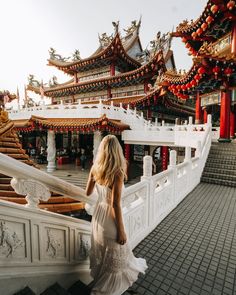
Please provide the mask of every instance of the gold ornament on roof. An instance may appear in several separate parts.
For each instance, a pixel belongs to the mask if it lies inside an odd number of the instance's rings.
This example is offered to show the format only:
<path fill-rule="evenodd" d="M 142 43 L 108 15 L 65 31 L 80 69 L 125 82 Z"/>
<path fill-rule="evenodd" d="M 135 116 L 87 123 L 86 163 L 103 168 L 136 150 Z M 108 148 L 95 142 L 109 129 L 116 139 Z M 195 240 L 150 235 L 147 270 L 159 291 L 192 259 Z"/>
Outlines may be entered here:
<path fill-rule="evenodd" d="M 99 34 L 99 41 L 102 47 L 107 46 L 108 46 L 113 39 L 113 35 L 108 36 L 106 32 L 104 33 L 102 33 L 101 36 Z"/>

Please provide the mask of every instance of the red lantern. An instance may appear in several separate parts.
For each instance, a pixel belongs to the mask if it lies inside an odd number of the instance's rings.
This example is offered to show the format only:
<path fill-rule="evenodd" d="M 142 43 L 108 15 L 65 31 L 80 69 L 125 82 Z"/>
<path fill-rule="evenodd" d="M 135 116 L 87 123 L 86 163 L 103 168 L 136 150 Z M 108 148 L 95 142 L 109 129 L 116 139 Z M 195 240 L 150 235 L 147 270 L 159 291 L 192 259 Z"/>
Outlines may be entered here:
<path fill-rule="evenodd" d="M 199 37 L 202 33 L 204 31 L 200 28 L 198 28 L 196 32 L 198 35 Z"/>
<path fill-rule="evenodd" d="M 235 7 L 235 1 L 230 1 L 227 3 L 227 7 L 230 11 L 231 10 Z"/>
<path fill-rule="evenodd" d="M 177 90 L 181 90 L 181 85 L 177 85 L 176 88 Z"/>
<path fill-rule="evenodd" d="M 212 71 L 216 77 L 218 75 L 220 71 L 220 67 L 219 66 L 215 66 L 212 70 Z"/>
<path fill-rule="evenodd" d="M 184 36 L 181 40 L 183 41 L 181 42 L 185 42 L 183 43 L 187 42 L 187 38 L 185 37 Z"/>
<path fill-rule="evenodd" d="M 198 74 L 203 75 L 205 72 L 206 74 L 206 69 L 204 67 L 200 67 L 198 70 Z"/>
<path fill-rule="evenodd" d="M 206 18 L 206 22 L 209 24 L 214 20 L 213 17 L 209 16 Z"/>
<path fill-rule="evenodd" d="M 190 89 L 191 88 L 191 84 L 189 83 L 187 83 L 186 86 L 187 89 Z"/>
<path fill-rule="evenodd" d="M 224 72 L 228 78 L 229 76 L 230 78 L 230 74 L 231 75 L 233 71 L 232 68 L 227 67 L 224 71 Z"/>
<path fill-rule="evenodd" d="M 197 84 L 198 83 L 194 80 L 193 79 L 190 83 L 192 87 L 195 87 Z"/>
<path fill-rule="evenodd" d="M 186 43 L 185 47 L 188 48 L 190 48 L 192 46 L 188 43 Z"/>
<path fill-rule="evenodd" d="M 200 79 L 201 78 L 199 74 L 196 74 L 194 77 L 194 79 L 198 82 Z"/>
<path fill-rule="evenodd" d="M 191 35 L 194 40 L 197 36 L 197 33 L 195 32 L 194 31 Z"/>
<path fill-rule="evenodd" d="M 219 9 L 220 8 L 216 5 L 212 5 L 211 7 L 211 11 L 214 15 Z"/>
<path fill-rule="evenodd" d="M 181 89 L 184 91 L 187 89 L 186 85 L 184 84 L 185 85 L 181 85 Z"/>
<path fill-rule="evenodd" d="M 204 22 L 205 23 L 202 23 L 201 27 L 204 32 L 207 28 L 209 26 Z"/>

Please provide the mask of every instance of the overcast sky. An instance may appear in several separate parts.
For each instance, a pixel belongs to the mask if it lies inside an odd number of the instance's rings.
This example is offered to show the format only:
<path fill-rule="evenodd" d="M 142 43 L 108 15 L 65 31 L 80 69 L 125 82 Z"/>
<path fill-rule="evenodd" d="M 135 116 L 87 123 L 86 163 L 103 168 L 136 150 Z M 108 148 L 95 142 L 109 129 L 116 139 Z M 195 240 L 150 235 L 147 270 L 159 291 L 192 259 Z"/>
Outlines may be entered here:
<path fill-rule="evenodd" d="M 45 83 L 55 74 L 58 78 L 59 83 L 68 80 L 68 76 L 60 74 L 60 72 L 52 67 L 47 66 L 48 50 L 51 47 L 55 48 L 60 55 L 67 56 L 71 56 L 75 49 L 79 49 L 82 58 L 86 58 L 98 48 L 98 33 L 106 32 L 109 34 L 113 33 L 112 21 L 120 20 L 120 32 L 124 33 L 123 28 L 127 28 L 130 24 L 132 20 L 138 20 L 142 14 L 142 23 L 140 33 L 141 42 L 144 49 L 148 45 L 149 41 L 154 39 L 156 34 L 159 30 L 163 33 L 170 31 L 185 19 L 195 19 L 199 17 L 208 0 L 199 0 L 195 1 L 185 0 L 115 0 L 9 0 L 3 1 L 0 1 L 1 18 L 0 19 L 1 44 L 0 59 L 0 89 L 7 89 L 15 93 L 18 85 L 20 91 L 20 95 L 23 96 L 24 84 L 27 84 L 27 78 L 29 74 L 34 74 L 38 80 L 43 79 Z M 187 55 L 187 51 L 181 41 L 175 38 L 172 47 L 174 51 L 177 68 L 189 69 L 192 63 L 191 58 Z"/>

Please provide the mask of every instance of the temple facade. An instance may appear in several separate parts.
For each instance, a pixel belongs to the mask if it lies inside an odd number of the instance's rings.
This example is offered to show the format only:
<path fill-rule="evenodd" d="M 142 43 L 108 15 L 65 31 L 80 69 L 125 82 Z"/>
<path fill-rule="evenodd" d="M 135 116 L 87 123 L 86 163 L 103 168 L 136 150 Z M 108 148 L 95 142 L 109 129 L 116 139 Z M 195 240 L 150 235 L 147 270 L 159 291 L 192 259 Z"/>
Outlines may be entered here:
<path fill-rule="evenodd" d="M 113 23 L 114 33 L 110 36 L 104 33 L 99 36 L 99 47 L 90 57 L 82 59 L 77 49 L 71 58 L 66 58 L 56 53 L 55 49 L 50 48 L 49 53 L 48 65 L 53 66 L 71 77 L 68 81 L 60 84 L 55 76 L 47 83 L 40 82 L 30 75 L 27 89 L 41 95 L 42 100 L 46 97 L 51 98 L 51 109 L 67 108 L 71 110 L 66 116 L 65 113 L 50 115 L 50 111 L 42 114 L 37 114 L 32 111 L 30 117 L 20 116 L 13 117 L 16 127 L 21 134 L 23 146 L 27 149 L 27 145 L 32 140 L 33 152 L 37 152 L 53 136 L 55 142 L 53 150 L 57 150 L 57 158 L 62 155 L 58 163 L 67 163 L 69 158 L 64 155 L 70 153 L 77 154 L 86 149 L 87 157 L 92 163 L 96 148 L 102 136 L 107 133 L 116 134 L 119 138 L 123 130 L 129 129 L 129 123 L 122 121 L 114 121 L 114 117 L 106 117 L 101 113 L 101 117 L 93 117 L 92 110 L 89 106 L 101 103 L 105 106 L 117 106 L 132 109 L 143 115 L 144 118 L 162 124 L 173 124 L 178 116 L 183 123 L 189 116 L 194 115 L 193 106 L 187 101 L 181 101 L 160 85 L 164 73 L 175 69 L 175 64 L 171 44 L 172 37 L 169 33 L 165 34 L 157 33 L 154 40 L 150 42 L 149 49 L 143 50 L 139 36 L 141 21 L 133 21 L 129 27 L 124 30 L 124 36 L 120 33 L 119 22 Z M 169 147 L 155 147 L 134 145 L 130 146 L 121 142 L 128 162 L 135 162 L 139 165 L 142 161 L 142 157 L 146 154 L 152 154 L 157 171 L 167 168 Z M 91 111 L 86 116 L 74 115 L 72 109 L 82 109 L 87 105 Z M 55 164 L 49 164 L 48 172 L 55 169 Z M 26 98 L 25 109 L 30 105 Z M 54 162 L 56 157 L 52 157 L 50 162 Z"/>
<path fill-rule="evenodd" d="M 190 70 L 186 73 L 177 73 L 171 70 L 165 72 L 163 85 L 178 98 L 183 99 L 193 98 L 196 100 L 195 107 L 195 118 L 198 123 L 206 122 L 207 118 L 207 114 L 212 114 L 213 126 L 219 127 L 219 141 L 230 141 L 230 139 L 235 137 L 236 87 L 236 20 L 235 11 L 236 13 L 235 1 L 229 1 L 208 1 L 204 10 L 197 20 L 189 22 L 186 20 L 178 26 L 172 36 L 181 38 L 193 59 L 193 64 Z"/>

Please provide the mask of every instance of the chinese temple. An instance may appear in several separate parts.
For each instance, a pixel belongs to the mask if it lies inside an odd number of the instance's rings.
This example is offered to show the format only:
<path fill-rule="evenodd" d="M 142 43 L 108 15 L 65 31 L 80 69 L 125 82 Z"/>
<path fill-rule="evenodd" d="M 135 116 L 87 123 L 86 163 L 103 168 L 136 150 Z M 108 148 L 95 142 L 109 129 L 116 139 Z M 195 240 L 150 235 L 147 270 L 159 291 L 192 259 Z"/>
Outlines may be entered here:
<path fill-rule="evenodd" d="M 197 20 L 193 21 L 183 21 L 176 29 L 172 36 L 181 38 L 193 59 L 193 64 L 191 68 L 187 73 L 179 74 L 172 70 L 165 72 L 163 79 L 163 86 L 180 99 L 187 100 L 194 97 L 196 101 L 195 108 L 195 118 L 197 123 L 207 122 L 207 114 L 212 114 L 213 122 L 213 126 L 220 126 L 220 132 L 219 141 L 230 141 L 230 138 L 235 138 L 236 86 L 236 13 L 236 8 L 235 1 L 219 0 L 210 0 Z"/>
<path fill-rule="evenodd" d="M 174 123 L 177 116 L 183 121 L 194 114 L 194 109 L 190 102 L 181 100 L 160 85 L 162 75 L 168 70 L 175 70 L 175 64 L 172 50 L 170 49 L 172 36 L 168 33 L 162 35 L 159 31 L 150 43 L 150 48 L 143 50 L 139 35 L 141 20 L 137 21 L 132 21 L 131 26 L 124 30 L 125 36 L 120 33 L 119 22 L 113 22 L 114 32 L 110 37 L 106 32 L 99 36 L 99 47 L 89 58 L 81 59 L 79 50 L 75 50 L 72 57 L 66 58 L 56 53 L 56 49 L 50 48 L 49 53 L 48 65 L 55 67 L 71 77 L 68 81 L 60 84 L 55 76 L 47 83 L 40 82 L 30 75 L 27 89 L 41 95 L 42 99 L 46 97 L 51 98 L 51 106 L 62 105 L 75 105 L 95 104 L 102 100 L 102 104 L 127 107 L 144 113 L 144 118 L 161 122 Z M 23 144 L 29 141 L 29 136 L 38 137 L 49 130 L 53 130 L 56 134 L 57 147 L 63 140 L 58 138 L 63 134 L 64 139 L 68 137 L 67 146 L 73 146 L 73 142 L 77 141 L 79 146 L 85 148 L 88 144 L 92 146 L 94 141 L 93 134 L 97 131 L 103 131 L 119 135 L 124 130 L 130 127 L 124 122 L 120 122 L 104 117 L 93 118 L 87 117 L 83 119 L 71 117 L 62 118 L 63 115 L 57 118 L 42 117 L 38 118 L 34 116 L 25 120 L 15 120 L 15 125 L 22 135 Z M 125 146 L 127 158 L 133 157 L 133 148 Z M 142 153 L 147 152 L 149 147 L 143 149 Z"/>

